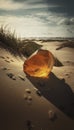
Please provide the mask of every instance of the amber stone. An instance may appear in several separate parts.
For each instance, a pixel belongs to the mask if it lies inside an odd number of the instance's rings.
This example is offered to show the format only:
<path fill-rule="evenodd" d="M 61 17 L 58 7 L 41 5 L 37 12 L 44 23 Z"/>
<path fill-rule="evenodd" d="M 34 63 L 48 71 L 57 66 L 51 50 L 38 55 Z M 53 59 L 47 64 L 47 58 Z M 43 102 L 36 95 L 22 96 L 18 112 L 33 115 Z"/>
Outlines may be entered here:
<path fill-rule="evenodd" d="M 54 58 L 51 52 L 47 50 L 43 50 L 41 49 L 39 50 L 38 51 L 38 52 L 30 57 L 26 60 L 25 61 L 23 67 L 24 72 L 30 76 L 38 77 L 47 78 L 53 67 L 54 63 Z"/>

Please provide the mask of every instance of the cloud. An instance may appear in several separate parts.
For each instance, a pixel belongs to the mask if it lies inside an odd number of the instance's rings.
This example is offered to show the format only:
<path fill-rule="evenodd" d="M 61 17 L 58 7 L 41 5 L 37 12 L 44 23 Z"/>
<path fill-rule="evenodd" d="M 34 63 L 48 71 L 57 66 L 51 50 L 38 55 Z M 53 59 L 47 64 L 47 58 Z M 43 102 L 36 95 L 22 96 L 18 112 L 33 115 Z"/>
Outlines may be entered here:
<path fill-rule="evenodd" d="M 74 25 L 74 18 L 65 18 L 61 19 L 58 23 L 58 25 Z"/>
<path fill-rule="evenodd" d="M 50 11 L 59 13 L 63 13 L 64 15 L 64 13 L 68 16 L 74 16 L 74 0 L 43 0 L 46 1 L 46 2 L 49 6 L 50 4 L 53 5 L 57 5 L 57 7 L 55 8 L 51 8 L 53 9 L 48 8 L 49 10 Z"/>
<path fill-rule="evenodd" d="M 71 5 L 74 4 L 74 0 L 43 0 L 47 2 L 45 3 L 58 5 L 60 6 L 64 6 L 63 7 L 65 6 L 66 7 L 70 6 L 69 7 L 73 6 Z"/>
<path fill-rule="evenodd" d="M 34 15 L 44 21 L 44 23 L 48 24 L 49 26 L 53 25 L 54 26 L 60 25 L 60 22 L 63 21 L 61 20 L 66 18 L 62 15 L 55 13 L 49 12 L 45 12 L 41 13 L 43 12 L 39 13 L 41 12 L 35 14 L 37 15 Z"/>
<path fill-rule="evenodd" d="M 42 2 L 41 1 L 41 0 L 38 1 L 38 0 L 34 2 L 33 0 L 29 1 L 31 0 L 21 0 L 23 1 L 17 0 L 0 0 L 0 6 L 1 4 L 0 9 L 1 10 L 8 10 L 8 11 L 12 10 L 25 9 L 23 10 L 28 9 L 35 9 L 39 8 L 37 9 L 42 8 L 47 8 L 47 4 L 45 4 Z M 36 3 L 37 3 L 37 4 L 36 5 Z"/>
<path fill-rule="evenodd" d="M 40 9 L 43 8 L 47 8 L 47 9 L 49 12 L 61 14 L 69 16 L 74 16 L 74 9 L 73 4 L 74 6 L 74 0 L 66 1 L 68 0 L 0 0 L 0 6 L 1 4 L 0 9 L 1 10 L 10 10 L 8 11 L 12 10 L 25 9 L 23 10 L 28 9 L 38 9 L 36 8 Z"/>
<path fill-rule="evenodd" d="M 67 36 L 71 37 L 70 36 L 72 37 L 74 33 L 72 33 L 74 29 L 74 26 L 70 25 L 66 27 L 61 24 L 62 25 L 57 25 L 57 22 L 63 18 L 60 17 L 56 22 L 56 26 L 54 23 L 52 26 L 51 21 L 53 22 L 53 17 L 50 16 L 51 18 L 49 23 L 48 24 L 43 21 L 42 20 L 42 19 L 36 17 L 32 15 L 33 16 L 29 15 L 24 16 L 26 17 L 20 16 L 22 17 L 12 16 L 0 16 L 0 25 L 5 25 L 3 26 L 7 25 L 7 27 L 12 33 L 15 29 L 15 31 L 17 35 L 17 36 L 22 37 L 69 37 Z M 72 21 L 74 21 L 73 17 L 71 20 Z M 45 15 L 47 16 L 46 13 Z M 57 20 L 57 17 L 56 18 Z"/>
<path fill-rule="evenodd" d="M 0 19 L 0 25 L 2 24 L 6 25 L 7 24 L 11 29 L 12 30 L 16 30 L 16 32 L 18 35 L 25 36 L 51 36 L 57 37 L 55 36 L 73 36 L 72 31 L 73 33 L 74 21 L 74 16 L 69 12 L 68 7 L 70 10 L 72 3 L 71 3 L 70 7 L 66 5 L 67 0 L 0 0 Z M 69 1 L 68 4 L 70 4 Z"/>
<path fill-rule="evenodd" d="M 47 34 L 48 30 L 48 27 L 44 24 L 46 23 L 44 23 L 37 18 L 33 16 L 30 16 L 26 15 L 26 17 L 22 17 L 10 16 L 0 16 L 0 25 L 7 25 L 7 29 L 8 27 L 10 31 L 11 30 L 12 33 L 15 29 L 15 31 L 17 35 L 17 36 L 24 37 L 33 37 L 31 36 L 35 37 L 42 36 L 40 37 L 47 35 L 48 33 Z"/>
<path fill-rule="evenodd" d="M 0 9 L 5 10 L 15 10 L 19 9 L 24 8 L 24 5 L 21 3 L 16 3 L 11 0 L 0 0 Z"/>
<path fill-rule="evenodd" d="M 29 0 L 12 0 L 15 2 L 24 2 Z"/>
<path fill-rule="evenodd" d="M 44 1 L 42 0 L 14 0 L 12 1 L 19 2 L 25 2 L 36 3 L 37 4 L 38 3 L 42 3 Z"/>

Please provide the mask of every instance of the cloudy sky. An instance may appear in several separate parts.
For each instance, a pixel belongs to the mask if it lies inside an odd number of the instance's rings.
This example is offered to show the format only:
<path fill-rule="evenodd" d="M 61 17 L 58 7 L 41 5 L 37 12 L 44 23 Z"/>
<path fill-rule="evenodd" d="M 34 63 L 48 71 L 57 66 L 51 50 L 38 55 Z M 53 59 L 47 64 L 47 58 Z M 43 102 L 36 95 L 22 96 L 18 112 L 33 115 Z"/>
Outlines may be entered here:
<path fill-rule="evenodd" d="M 74 0 L 0 0 L 0 26 L 6 26 L 8 30 L 14 31 L 14 29 L 17 35 L 17 36 L 24 37 L 74 37 L 74 4 Z"/>

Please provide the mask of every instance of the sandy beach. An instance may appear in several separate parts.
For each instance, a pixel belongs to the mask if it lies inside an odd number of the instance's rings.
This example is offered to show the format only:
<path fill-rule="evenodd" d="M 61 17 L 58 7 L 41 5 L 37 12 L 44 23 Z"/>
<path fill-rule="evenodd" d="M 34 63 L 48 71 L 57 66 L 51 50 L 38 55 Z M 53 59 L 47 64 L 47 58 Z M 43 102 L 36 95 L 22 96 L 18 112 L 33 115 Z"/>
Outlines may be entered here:
<path fill-rule="evenodd" d="M 73 130 L 74 128 L 74 58 L 73 54 L 74 52 L 74 48 L 71 48 L 67 47 L 57 50 L 58 46 L 63 43 L 57 41 L 51 42 L 43 42 L 37 41 L 38 44 L 42 45 L 42 49 L 46 49 L 52 52 L 53 55 L 59 59 L 59 61 L 64 65 L 59 67 L 58 66 L 54 66 L 51 73 L 50 74 L 48 79 L 44 79 L 31 77 L 26 75 L 23 71 L 23 65 L 26 58 L 25 57 L 21 58 L 18 56 L 14 56 L 10 53 L 4 49 L 0 48 L 0 124 L 1 122 L 0 129 L 3 130 L 29 130 L 27 126 L 27 120 L 30 120 L 32 125 L 32 130 Z M 54 119 L 52 121 L 49 117 L 51 116 L 47 113 L 51 111 L 56 115 Z M 38 89 L 41 93 L 41 95 L 40 96 L 37 92 Z"/>

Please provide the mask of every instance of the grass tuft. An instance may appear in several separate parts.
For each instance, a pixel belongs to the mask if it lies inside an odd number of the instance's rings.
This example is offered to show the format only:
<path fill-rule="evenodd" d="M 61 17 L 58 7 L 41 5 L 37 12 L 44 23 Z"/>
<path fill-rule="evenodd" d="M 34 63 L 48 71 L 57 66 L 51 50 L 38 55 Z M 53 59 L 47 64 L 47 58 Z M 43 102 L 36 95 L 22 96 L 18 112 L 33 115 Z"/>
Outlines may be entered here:
<path fill-rule="evenodd" d="M 12 34 L 9 30 L 6 30 L 6 27 L 1 26 L 0 29 L 0 46 L 6 49 L 7 50 L 9 50 L 12 54 L 17 55 L 19 54 L 20 56 L 23 55 L 27 57 L 31 55 L 33 53 L 38 49 L 40 49 L 41 46 L 37 44 L 37 43 L 31 40 L 22 40 L 22 39 L 17 37 L 16 35 L 15 37 L 15 30 Z"/>

